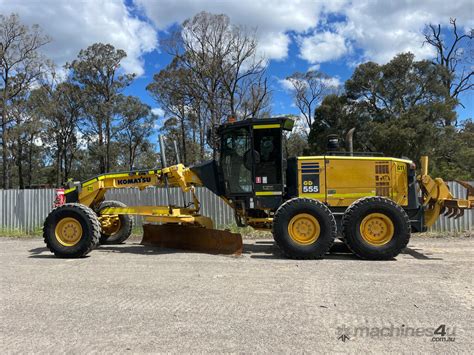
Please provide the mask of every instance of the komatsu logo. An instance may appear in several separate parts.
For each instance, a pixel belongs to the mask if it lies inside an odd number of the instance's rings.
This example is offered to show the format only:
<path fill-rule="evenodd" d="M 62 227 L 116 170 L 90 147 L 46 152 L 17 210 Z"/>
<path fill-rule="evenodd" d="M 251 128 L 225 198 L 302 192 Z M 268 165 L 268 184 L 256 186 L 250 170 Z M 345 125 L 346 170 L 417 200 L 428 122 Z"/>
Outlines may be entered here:
<path fill-rule="evenodd" d="M 137 177 L 139 178 L 135 178 L 121 179 L 117 180 L 117 184 L 119 185 L 128 184 L 136 184 L 152 182 L 150 177 Z"/>

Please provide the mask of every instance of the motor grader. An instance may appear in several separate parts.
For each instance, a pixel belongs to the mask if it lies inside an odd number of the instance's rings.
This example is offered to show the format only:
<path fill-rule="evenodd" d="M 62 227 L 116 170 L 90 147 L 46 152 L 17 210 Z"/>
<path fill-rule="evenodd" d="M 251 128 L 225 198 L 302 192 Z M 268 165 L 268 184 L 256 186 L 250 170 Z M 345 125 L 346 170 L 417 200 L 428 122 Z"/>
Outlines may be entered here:
<path fill-rule="evenodd" d="M 293 120 L 286 118 L 268 118 L 226 123 L 219 127 L 220 149 L 219 160 L 188 167 L 181 164 L 166 167 L 166 157 L 162 156 L 162 168 L 158 169 L 103 174 L 80 183 L 71 183 L 64 190 L 65 202 L 51 211 L 44 222 L 44 238 L 47 246 L 57 257 L 82 257 L 101 243 L 121 243 L 131 235 L 133 216 L 144 216 L 143 244 L 220 253 L 241 253 L 243 240 L 239 234 L 214 229 L 213 221 L 200 213 L 200 204 L 195 193 L 195 187 L 204 186 L 224 200 L 234 211 L 237 225 L 272 231 L 276 243 L 287 257 L 298 259 L 314 259 L 323 257 L 329 250 L 336 238 L 342 239 L 354 254 L 365 259 L 389 259 L 398 255 L 408 243 L 411 232 L 421 232 L 433 224 L 441 213 L 445 212 L 451 217 L 459 217 L 466 210 L 474 207 L 473 187 L 462 182 L 469 192 L 465 199 L 454 198 L 442 178 L 433 179 L 428 174 L 428 158 L 422 157 L 420 172 L 417 176 L 415 164 L 411 160 L 373 155 L 332 152 L 319 156 L 284 157 L 284 133 L 293 129 Z M 106 200 L 106 194 L 109 189 L 130 188 L 144 189 L 156 186 L 165 188 L 178 187 L 188 196 L 189 203 L 178 207 L 170 201 L 162 206 L 126 206 L 119 202 Z"/>

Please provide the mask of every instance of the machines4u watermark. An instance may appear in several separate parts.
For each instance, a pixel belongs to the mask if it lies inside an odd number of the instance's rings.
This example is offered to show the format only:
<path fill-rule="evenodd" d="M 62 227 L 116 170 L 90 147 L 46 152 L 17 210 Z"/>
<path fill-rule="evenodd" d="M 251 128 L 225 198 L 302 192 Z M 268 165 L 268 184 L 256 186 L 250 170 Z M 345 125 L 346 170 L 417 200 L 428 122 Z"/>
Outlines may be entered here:
<path fill-rule="evenodd" d="M 381 327 L 377 326 L 372 327 L 367 325 L 361 326 L 351 326 L 343 325 L 337 328 L 336 336 L 338 340 L 345 341 L 355 338 L 383 338 L 398 337 L 402 338 L 415 337 L 425 337 L 434 342 L 454 342 L 456 335 L 456 327 L 453 327 L 442 324 L 435 327 L 414 327 L 403 324 L 399 325 L 390 324 L 390 325 Z"/>

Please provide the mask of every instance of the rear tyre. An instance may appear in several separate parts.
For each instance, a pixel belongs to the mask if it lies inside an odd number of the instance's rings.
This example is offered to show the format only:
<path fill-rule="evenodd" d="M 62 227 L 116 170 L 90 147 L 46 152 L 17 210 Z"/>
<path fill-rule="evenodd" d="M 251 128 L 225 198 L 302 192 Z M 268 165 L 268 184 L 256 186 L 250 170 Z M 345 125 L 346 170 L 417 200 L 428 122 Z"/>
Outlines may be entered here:
<path fill-rule="evenodd" d="M 342 232 L 344 237 L 344 241 L 354 254 L 363 259 L 378 260 L 385 260 L 394 258 L 405 248 L 409 241 L 410 237 L 410 223 L 409 218 L 403 208 L 390 199 L 382 197 L 367 197 L 355 201 L 346 211 L 343 217 L 342 224 Z"/>
<path fill-rule="evenodd" d="M 78 258 L 86 255 L 99 244 L 100 232 L 100 225 L 96 214 L 88 207 L 84 205 L 76 203 L 67 203 L 56 208 L 50 212 L 45 221 L 43 228 L 43 235 L 47 248 L 58 257 L 67 258 Z"/>
<path fill-rule="evenodd" d="M 316 200 L 305 198 L 294 198 L 287 201 L 278 208 L 273 221 L 273 234 L 275 242 L 287 257 L 295 259 L 315 259 L 322 258 L 329 250 L 333 243 L 336 236 L 336 222 L 330 210 L 322 203 Z"/>
<path fill-rule="evenodd" d="M 118 215 L 117 217 L 113 218 L 106 223 L 102 224 L 100 242 L 102 244 L 120 244 L 129 238 L 132 232 L 133 224 L 133 219 L 128 215 Z M 102 202 L 97 209 L 97 213 L 100 217 L 100 211 L 106 208 L 113 207 L 127 207 L 124 203 L 117 201 L 110 200 Z"/>

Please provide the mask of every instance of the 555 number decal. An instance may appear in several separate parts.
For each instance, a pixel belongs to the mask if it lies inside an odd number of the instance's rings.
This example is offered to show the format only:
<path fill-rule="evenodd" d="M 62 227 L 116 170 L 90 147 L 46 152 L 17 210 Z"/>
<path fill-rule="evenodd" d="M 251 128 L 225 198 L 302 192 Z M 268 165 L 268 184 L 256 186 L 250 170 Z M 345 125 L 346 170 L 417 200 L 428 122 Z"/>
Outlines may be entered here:
<path fill-rule="evenodd" d="M 319 188 L 318 184 L 315 184 L 314 178 L 313 176 L 311 180 L 303 180 L 303 184 L 302 191 L 304 193 L 317 193 L 319 192 Z"/>

